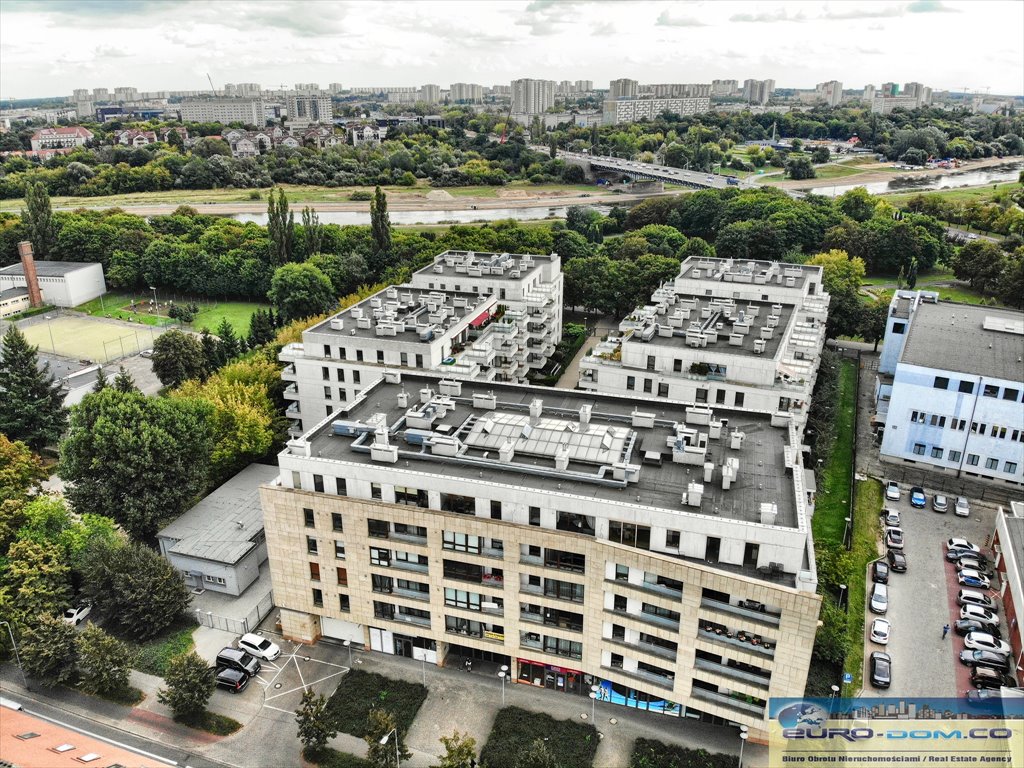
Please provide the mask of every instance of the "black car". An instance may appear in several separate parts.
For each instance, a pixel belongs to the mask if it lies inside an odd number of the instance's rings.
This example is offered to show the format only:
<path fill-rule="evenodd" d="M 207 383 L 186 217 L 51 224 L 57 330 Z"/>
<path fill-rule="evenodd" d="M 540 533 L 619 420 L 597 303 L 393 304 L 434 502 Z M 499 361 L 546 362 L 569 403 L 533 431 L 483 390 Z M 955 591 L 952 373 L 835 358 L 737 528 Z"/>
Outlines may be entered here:
<path fill-rule="evenodd" d="M 889 568 L 888 564 L 880 560 L 875 560 L 872 565 L 872 581 L 876 583 L 888 584 L 889 576 Z"/>
<path fill-rule="evenodd" d="M 978 689 L 997 689 L 1003 687 L 1015 687 L 1015 682 L 1011 676 L 987 667 L 975 667 L 971 672 L 971 682 L 973 686 Z"/>
<path fill-rule="evenodd" d="M 888 563 L 891 571 L 898 573 L 903 573 L 907 571 L 907 560 L 904 553 L 890 549 L 887 555 Z"/>
<path fill-rule="evenodd" d="M 248 684 L 250 678 L 248 674 L 238 669 L 224 667 L 226 668 L 219 668 L 216 673 L 216 685 L 221 688 L 228 690 L 234 695 L 245 689 Z"/>
<path fill-rule="evenodd" d="M 963 559 L 976 561 L 983 566 L 988 566 L 988 559 L 980 553 L 965 549 L 952 549 L 946 551 L 945 557 L 947 561 L 953 562 L 957 562 Z"/>
<path fill-rule="evenodd" d="M 1000 672 L 1004 672 L 1008 671 L 1009 665 L 1009 658 L 1005 655 L 1001 653 L 990 651 L 964 649 L 960 654 L 960 662 L 968 666 L 975 667 L 986 667 L 994 669 Z"/>
<path fill-rule="evenodd" d="M 876 688 L 889 688 L 891 681 L 891 658 L 888 654 L 881 652 L 872 652 L 870 656 L 870 678 L 872 686 Z"/>
<path fill-rule="evenodd" d="M 990 633 L 997 638 L 1001 638 L 998 625 L 988 623 L 976 618 L 965 618 L 957 620 L 954 624 L 954 631 L 959 635 L 963 636 L 973 631 Z"/>

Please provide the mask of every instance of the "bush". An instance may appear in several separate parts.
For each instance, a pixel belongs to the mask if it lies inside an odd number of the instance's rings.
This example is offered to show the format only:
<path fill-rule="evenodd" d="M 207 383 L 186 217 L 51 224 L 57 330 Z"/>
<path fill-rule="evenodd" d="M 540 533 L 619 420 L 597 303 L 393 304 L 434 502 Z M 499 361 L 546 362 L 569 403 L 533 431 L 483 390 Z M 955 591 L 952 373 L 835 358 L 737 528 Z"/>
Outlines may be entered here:
<path fill-rule="evenodd" d="M 597 750 L 598 742 L 597 729 L 592 725 L 566 720 L 556 720 L 547 714 L 530 712 L 516 707 L 507 707 L 498 712 L 486 744 L 480 755 L 480 763 L 491 768 L 516 768 L 519 756 L 529 750 L 537 739 L 545 743 L 559 768 L 590 768 Z"/>
<path fill-rule="evenodd" d="M 373 199 L 373 193 L 368 191 L 358 190 L 353 192 L 349 196 L 349 201 L 369 201 Z"/>
<path fill-rule="evenodd" d="M 197 625 L 191 616 L 185 615 L 158 637 L 138 646 L 138 654 L 134 667 L 142 672 L 160 677 L 165 675 L 169 663 L 172 658 L 181 654 L 189 652 L 194 646 L 192 635 Z"/>
<path fill-rule="evenodd" d="M 205 731 L 212 734 L 223 736 L 227 736 L 241 729 L 242 724 L 229 717 L 205 710 L 197 715 L 177 716 L 172 718 L 177 722 L 192 728 Z"/>
<path fill-rule="evenodd" d="M 710 753 L 703 749 L 691 749 L 638 737 L 634 743 L 629 768 L 733 768 L 738 765 L 738 757 L 721 753 Z"/>
<path fill-rule="evenodd" d="M 365 736 L 368 716 L 371 708 L 377 707 L 385 709 L 392 714 L 398 727 L 403 734 L 408 731 L 427 695 L 427 689 L 420 684 L 391 679 L 379 674 L 355 670 L 346 674 L 328 703 L 327 715 L 338 730 L 361 738 Z"/>

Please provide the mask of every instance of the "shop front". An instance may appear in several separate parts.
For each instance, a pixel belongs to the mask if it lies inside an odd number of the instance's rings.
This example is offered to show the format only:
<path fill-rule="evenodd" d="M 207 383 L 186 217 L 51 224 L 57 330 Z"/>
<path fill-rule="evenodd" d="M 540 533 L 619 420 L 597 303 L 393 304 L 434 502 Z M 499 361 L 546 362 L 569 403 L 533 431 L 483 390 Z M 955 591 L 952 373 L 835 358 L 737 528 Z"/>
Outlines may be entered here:
<path fill-rule="evenodd" d="M 578 695 L 587 695 L 590 690 L 590 686 L 597 683 L 597 679 L 580 671 L 526 659 L 517 658 L 518 670 L 516 677 L 516 682 Z"/>

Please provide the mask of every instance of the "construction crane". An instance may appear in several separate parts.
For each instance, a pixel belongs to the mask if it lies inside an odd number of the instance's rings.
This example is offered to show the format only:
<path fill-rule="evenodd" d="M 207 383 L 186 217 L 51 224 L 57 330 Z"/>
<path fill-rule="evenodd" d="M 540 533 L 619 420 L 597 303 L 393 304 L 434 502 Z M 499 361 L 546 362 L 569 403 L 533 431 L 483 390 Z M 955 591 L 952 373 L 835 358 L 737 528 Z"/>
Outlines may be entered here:
<path fill-rule="evenodd" d="M 207 73 L 207 77 L 209 82 L 211 86 L 211 90 L 214 97 L 218 96 L 217 95 L 217 92 L 212 80 L 212 79 L 209 73 Z"/>

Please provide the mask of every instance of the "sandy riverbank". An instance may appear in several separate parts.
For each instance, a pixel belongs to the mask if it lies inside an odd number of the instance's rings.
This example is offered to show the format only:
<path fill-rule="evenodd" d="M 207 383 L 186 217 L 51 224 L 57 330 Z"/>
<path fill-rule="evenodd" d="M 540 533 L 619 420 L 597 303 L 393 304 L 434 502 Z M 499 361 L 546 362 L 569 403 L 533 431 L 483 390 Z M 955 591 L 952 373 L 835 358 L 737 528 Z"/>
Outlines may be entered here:
<path fill-rule="evenodd" d="M 1020 161 L 1019 157 L 990 158 L 968 161 L 955 169 L 890 170 L 866 170 L 862 173 L 825 179 L 789 180 L 766 185 L 783 189 L 807 189 L 819 187 L 856 185 L 891 181 L 899 177 L 920 178 L 928 178 L 945 176 Z M 752 177 L 751 181 L 757 181 L 756 177 Z M 856 166 L 849 164 L 851 168 Z"/>

